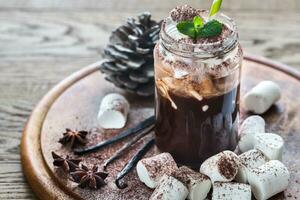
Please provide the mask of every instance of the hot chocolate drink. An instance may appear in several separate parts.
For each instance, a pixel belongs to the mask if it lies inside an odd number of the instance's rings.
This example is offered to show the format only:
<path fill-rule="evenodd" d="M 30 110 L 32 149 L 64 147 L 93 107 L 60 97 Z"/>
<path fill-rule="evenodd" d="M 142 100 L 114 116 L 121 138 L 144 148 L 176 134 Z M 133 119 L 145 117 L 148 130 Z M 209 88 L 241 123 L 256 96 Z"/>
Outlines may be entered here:
<path fill-rule="evenodd" d="M 160 36 L 160 41 L 154 50 L 155 62 L 156 106 L 156 141 L 158 148 L 162 151 L 171 153 L 175 160 L 181 164 L 197 167 L 207 158 L 224 150 L 234 150 L 237 144 L 237 131 L 235 127 L 238 123 L 240 78 L 240 74 L 242 55 L 242 50 L 237 40 L 237 32 L 233 21 L 229 18 L 221 14 L 215 17 L 218 21 L 222 22 L 222 31 L 220 35 L 213 37 L 192 39 L 180 33 L 176 29 L 176 24 L 178 20 L 189 20 L 196 16 L 200 16 L 204 19 L 208 19 L 207 12 L 205 11 L 194 9 L 188 6 L 182 6 L 175 9 L 171 12 L 171 16 L 164 20 Z"/>
<path fill-rule="evenodd" d="M 179 162 L 186 165 L 194 165 L 194 163 L 200 163 L 212 155 L 216 154 L 221 151 L 226 149 L 230 150 L 234 150 L 237 144 L 237 136 L 233 129 L 233 123 L 237 120 L 238 106 L 233 102 L 238 100 L 239 95 L 238 94 L 239 86 L 238 86 L 225 94 L 208 98 L 203 98 L 202 102 L 194 98 L 188 97 L 181 97 L 171 93 L 170 96 L 173 101 L 176 102 L 177 109 L 174 109 L 170 104 L 169 100 L 164 97 L 157 91 L 157 122 L 156 128 L 157 144 L 161 150 L 169 152 L 174 155 L 174 158 Z"/>

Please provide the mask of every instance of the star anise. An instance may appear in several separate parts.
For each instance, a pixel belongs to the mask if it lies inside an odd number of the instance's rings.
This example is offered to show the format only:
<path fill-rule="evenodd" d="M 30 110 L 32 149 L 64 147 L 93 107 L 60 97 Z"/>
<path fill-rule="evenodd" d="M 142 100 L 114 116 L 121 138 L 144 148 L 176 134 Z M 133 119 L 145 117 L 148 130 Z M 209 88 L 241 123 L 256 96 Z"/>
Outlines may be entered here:
<path fill-rule="evenodd" d="M 86 142 L 85 138 L 88 133 L 88 131 L 82 131 L 84 130 L 78 131 L 74 131 L 70 129 L 68 129 L 67 127 L 66 132 L 63 133 L 63 137 L 59 139 L 59 143 L 65 145 L 69 143 L 70 143 L 71 148 L 72 148 L 78 144 L 85 144 Z"/>
<path fill-rule="evenodd" d="M 80 184 L 78 186 L 82 188 L 88 187 L 92 189 L 98 189 L 102 186 L 106 184 L 104 180 L 108 175 L 108 173 L 98 171 L 98 167 L 99 166 L 95 165 L 90 169 L 84 165 L 81 165 L 81 167 L 82 168 L 76 169 L 76 171 L 71 173 L 71 176 L 75 182 Z"/>
<path fill-rule="evenodd" d="M 54 152 L 52 152 L 52 156 L 54 160 L 53 163 L 53 165 L 63 169 L 66 172 L 72 172 L 79 168 L 78 164 L 82 161 L 81 159 L 71 158 L 68 156 L 65 157 L 67 158 L 64 158 L 58 155 Z"/>

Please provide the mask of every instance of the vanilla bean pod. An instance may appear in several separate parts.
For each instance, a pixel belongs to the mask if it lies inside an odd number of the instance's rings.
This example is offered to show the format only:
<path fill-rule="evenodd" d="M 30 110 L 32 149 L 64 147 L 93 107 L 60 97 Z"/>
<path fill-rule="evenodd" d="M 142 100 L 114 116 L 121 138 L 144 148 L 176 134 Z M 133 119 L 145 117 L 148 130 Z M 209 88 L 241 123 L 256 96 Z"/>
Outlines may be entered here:
<path fill-rule="evenodd" d="M 93 146 L 83 149 L 76 149 L 74 150 L 74 154 L 78 155 L 82 155 L 88 153 L 96 151 L 104 147 L 114 143 L 122 140 L 141 131 L 155 123 L 155 117 L 153 116 L 151 116 L 134 127 L 128 129 L 122 132 L 116 136 L 112 138 L 105 141 L 103 141 Z"/>
<path fill-rule="evenodd" d="M 115 183 L 119 189 L 123 189 L 127 187 L 127 184 L 125 183 L 120 183 L 121 179 L 126 175 L 135 167 L 138 162 L 150 149 L 155 143 L 155 139 L 153 138 L 151 139 L 137 151 L 137 152 L 128 162 L 124 167 L 118 174 L 116 178 Z"/>
<path fill-rule="evenodd" d="M 154 125 L 147 130 L 144 131 L 140 134 L 139 134 L 133 138 L 128 142 L 125 144 L 109 158 L 106 160 L 103 166 L 103 170 L 106 170 L 107 166 L 111 163 L 117 159 L 122 155 L 133 145 L 142 138 L 147 135 L 154 130 Z"/>

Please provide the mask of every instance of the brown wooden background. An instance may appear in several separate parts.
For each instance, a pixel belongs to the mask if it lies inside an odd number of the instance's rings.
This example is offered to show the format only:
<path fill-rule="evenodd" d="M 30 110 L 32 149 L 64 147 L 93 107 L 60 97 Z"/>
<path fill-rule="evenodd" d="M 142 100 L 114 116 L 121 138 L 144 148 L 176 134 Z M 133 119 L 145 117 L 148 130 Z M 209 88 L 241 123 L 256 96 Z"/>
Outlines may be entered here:
<path fill-rule="evenodd" d="M 0 0 L 0 199 L 35 199 L 22 174 L 19 152 L 19 147 L 22 129 L 33 107 L 46 92 L 55 84 L 71 73 L 102 58 L 102 50 L 107 42 L 110 31 L 128 17 L 136 15 L 141 12 L 147 10 L 153 13 L 155 19 L 161 19 L 174 5 L 187 3 L 194 6 L 208 8 L 211 1 L 205 0 L 90 0 Z M 236 19 L 240 33 L 241 42 L 246 52 L 268 57 L 300 69 L 300 0 L 224 0 L 224 12 Z"/>

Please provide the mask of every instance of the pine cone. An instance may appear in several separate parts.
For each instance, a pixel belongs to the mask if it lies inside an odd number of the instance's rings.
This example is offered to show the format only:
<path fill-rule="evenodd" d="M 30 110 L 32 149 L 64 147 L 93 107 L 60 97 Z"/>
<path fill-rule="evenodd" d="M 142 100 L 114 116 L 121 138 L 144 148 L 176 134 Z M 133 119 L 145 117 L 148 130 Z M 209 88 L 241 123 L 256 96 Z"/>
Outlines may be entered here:
<path fill-rule="evenodd" d="M 154 69 L 153 50 L 155 45 L 159 38 L 160 22 L 157 22 L 151 19 L 151 13 L 146 12 L 138 16 L 138 20 L 131 18 L 127 20 L 126 24 L 122 25 L 112 32 L 109 40 L 110 42 L 105 49 L 104 52 L 106 56 L 109 60 L 104 62 L 99 69 L 107 75 L 105 79 L 113 83 L 118 87 L 130 92 L 135 93 L 141 96 L 150 96 L 154 94 Z"/>

